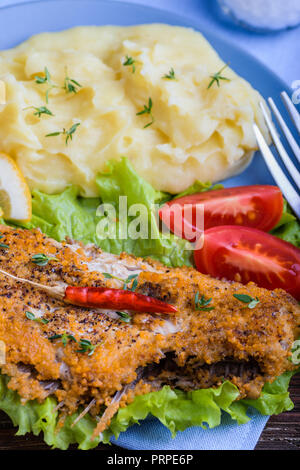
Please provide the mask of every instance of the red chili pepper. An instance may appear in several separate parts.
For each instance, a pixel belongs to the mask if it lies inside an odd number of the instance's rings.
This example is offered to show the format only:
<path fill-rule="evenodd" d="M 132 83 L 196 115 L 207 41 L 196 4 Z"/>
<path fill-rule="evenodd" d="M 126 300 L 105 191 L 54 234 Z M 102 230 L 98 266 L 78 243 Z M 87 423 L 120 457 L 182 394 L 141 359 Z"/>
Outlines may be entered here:
<path fill-rule="evenodd" d="M 101 287 L 80 287 L 68 286 L 65 291 L 64 301 L 65 300 L 72 304 L 85 307 L 98 308 L 117 310 L 129 310 L 137 312 L 152 313 L 172 313 L 177 312 L 177 308 L 158 299 L 131 291 L 127 290 Z"/>

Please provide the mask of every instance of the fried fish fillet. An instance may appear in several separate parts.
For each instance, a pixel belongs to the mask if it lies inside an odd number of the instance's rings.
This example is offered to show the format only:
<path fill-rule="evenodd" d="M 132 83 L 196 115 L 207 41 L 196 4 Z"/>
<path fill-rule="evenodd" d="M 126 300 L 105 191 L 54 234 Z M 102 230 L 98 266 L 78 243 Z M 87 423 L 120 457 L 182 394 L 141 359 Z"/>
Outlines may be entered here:
<path fill-rule="evenodd" d="M 282 373 L 294 367 L 289 359 L 293 342 L 299 336 L 300 308 L 297 302 L 283 290 L 268 291 L 250 283 L 245 286 L 238 283 L 216 280 L 191 268 L 168 268 L 156 262 L 122 254 L 118 256 L 105 253 L 93 245 L 84 246 L 71 240 L 61 243 L 46 237 L 38 230 L 31 231 L 0 226 L 1 243 L 8 246 L 0 248 L 0 339 L 6 344 L 6 362 L 0 370 L 10 377 L 8 387 L 18 392 L 23 402 L 34 399 L 42 402 L 49 394 L 57 397 L 61 413 L 73 413 L 80 405 L 87 406 L 91 415 L 99 415 L 104 405 L 108 407 L 98 431 L 105 429 L 118 406 L 124 406 L 137 395 L 160 389 L 165 384 L 187 391 L 218 386 L 227 378 L 239 388 L 240 397 L 258 398 L 265 382 L 271 382 Z M 3 272 L 47 286 L 102 286 L 122 288 L 128 276 L 138 275 L 136 291 L 170 303 L 177 307 L 177 313 L 156 315 L 144 313 L 131 313 L 131 323 L 124 323 L 117 312 L 72 306 L 34 286 L 7 277 Z M 250 308 L 233 295 L 244 294 L 260 300 L 254 308 Z M 33 263 L 31 256 L 42 253 L 52 259 L 44 267 Z M 81 351 L 78 345 L 81 339 L 89 340 L 94 347 L 92 353 Z M 200 306 L 195 299 L 211 299 L 206 306 Z M 106 272 L 115 277 L 108 279 Z"/>

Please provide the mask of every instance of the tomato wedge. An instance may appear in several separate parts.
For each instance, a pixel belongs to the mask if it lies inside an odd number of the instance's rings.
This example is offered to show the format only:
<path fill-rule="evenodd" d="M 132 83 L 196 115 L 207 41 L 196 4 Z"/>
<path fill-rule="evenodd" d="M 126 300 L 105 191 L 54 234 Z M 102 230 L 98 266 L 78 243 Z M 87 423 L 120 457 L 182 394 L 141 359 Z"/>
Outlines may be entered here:
<path fill-rule="evenodd" d="M 251 186 L 246 186 L 214 190 L 185 196 L 171 201 L 165 204 L 159 211 L 159 216 L 164 223 L 172 232 L 189 240 L 194 241 L 196 232 L 206 229 L 216 226 L 225 225 L 240 225 L 252 227 L 267 232 L 274 228 L 279 221 L 283 211 L 283 197 L 279 188 L 275 186 L 261 185 L 253 185 Z M 196 217 L 202 204 L 204 208 L 204 219 L 200 217 Z M 190 234 L 194 233 L 194 239 Z"/>
<path fill-rule="evenodd" d="M 251 281 L 262 287 L 269 289 L 282 288 L 300 301 L 300 250 L 291 244 L 269 234 L 253 228 L 233 226 L 222 226 L 209 229 L 204 233 L 203 249 L 195 250 L 194 255 L 196 267 L 201 272 L 219 278 L 223 278 L 244 283 Z"/>

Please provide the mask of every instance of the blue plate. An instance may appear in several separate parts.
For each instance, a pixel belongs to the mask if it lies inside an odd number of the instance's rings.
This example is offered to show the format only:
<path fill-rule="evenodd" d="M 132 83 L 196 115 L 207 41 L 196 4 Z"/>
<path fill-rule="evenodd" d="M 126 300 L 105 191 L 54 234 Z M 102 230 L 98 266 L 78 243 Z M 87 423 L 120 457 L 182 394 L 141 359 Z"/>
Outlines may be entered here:
<path fill-rule="evenodd" d="M 270 70 L 253 57 L 232 43 L 215 35 L 213 31 L 208 31 L 201 29 L 201 20 L 191 20 L 166 11 L 144 6 L 114 1 L 90 0 L 33 0 L 28 2 L 1 8 L 0 21 L 0 49 L 5 49 L 13 47 L 33 35 L 42 32 L 56 31 L 80 25 L 128 25 L 157 22 L 190 27 L 200 30 L 218 52 L 225 62 L 230 62 L 230 66 L 240 75 L 250 82 L 265 98 L 270 96 L 279 97 L 280 92 L 286 90 L 290 95 L 290 88 Z M 228 179 L 224 182 L 224 186 L 232 186 L 256 184 L 274 184 L 274 181 L 260 155 L 257 153 L 251 164 L 241 175 Z M 288 119 L 285 109 L 281 109 L 283 115 Z"/>

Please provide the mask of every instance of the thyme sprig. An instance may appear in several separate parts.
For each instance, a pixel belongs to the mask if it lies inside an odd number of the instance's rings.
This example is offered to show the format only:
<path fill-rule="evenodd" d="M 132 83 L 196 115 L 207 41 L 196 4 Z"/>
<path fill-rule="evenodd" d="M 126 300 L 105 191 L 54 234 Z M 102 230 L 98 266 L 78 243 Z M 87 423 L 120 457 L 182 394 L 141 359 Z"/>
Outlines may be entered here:
<path fill-rule="evenodd" d="M 4 243 L 0 243 L 0 248 L 8 249 L 9 247 L 10 246 Z M 2 234 L 1 236 L 0 234 L 0 239 L 3 238 Z"/>
<path fill-rule="evenodd" d="M 53 341 L 60 339 L 64 347 L 71 341 L 76 343 L 80 349 L 77 349 L 76 352 L 83 353 L 89 352 L 88 356 L 91 356 L 94 352 L 98 344 L 94 345 L 93 345 L 89 340 L 82 338 L 78 341 L 76 339 L 73 335 L 65 333 L 61 334 L 56 334 L 52 336 L 48 337 L 48 340 Z"/>
<path fill-rule="evenodd" d="M 212 298 L 206 299 L 204 295 L 201 296 L 201 298 L 199 298 L 199 292 L 197 292 L 195 296 L 195 301 L 194 299 L 195 304 L 195 308 L 196 310 L 209 311 L 213 310 L 216 307 L 210 306 L 208 307 L 212 300 Z"/>
<path fill-rule="evenodd" d="M 140 276 L 137 274 L 131 274 L 125 280 L 113 275 L 114 274 L 106 273 L 102 273 L 105 278 L 108 279 L 116 279 L 121 282 L 123 282 L 123 289 L 126 290 L 131 290 L 133 293 L 136 289 L 138 284 L 138 279 L 136 279 Z M 132 285 L 129 289 L 128 285 L 133 280 Z"/>
<path fill-rule="evenodd" d="M 149 97 L 148 101 L 148 105 L 144 105 L 144 109 L 136 113 L 137 116 L 145 114 L 147 114 L 151 117 L 151 121 L 144 126 L 144 128 L 146 128 L 150 126 L 154 123 L 154 118 L 152 112 L 153 103 L 151 97 Z"/>
<path fill-rule="evenodd" d="M 234 297 L 241 302 L 248 304 L 247 306 L 250 310 L 251 309 L 255 308 L 258 303 L 260 303 L 260 299 L 259 301 L 258 297 L 254 298 L 248 295 L 242 294 L 233 294 L 233 298 Z"/>
<path fill-rule="evenodd" d="M 138 284 L 138 274 L 134 274 L 129 276 L 128 277 L 124 282 L 123 289 L 126 290 L 130 290 L 134 292 L 135 291 Z M 131 281 L 132 281 L 133 281 L 131 286 L 130 289 L 128 285 Z"/>
<path fill-rule="evenodd" d="M 65 333 L 64 332 L 61 336 L 62 343 L 64 347 L 67 345 L 69 341 L 77 342 L 75 337 L 73 335 Z"/>
<path fill-rule="evenodd" d="M 74 79 L 69 77 L 66 71 L 66 75 L 64 80 L 64 84 L 62 88 L 64 89 L 66 93 L 72 93 L 76 94 L 78 92 L 78 88 L 82 88 L 82 86 L 79 82 Z"/>
<path fill-rule="evenodd" d="M 210 89 L 215 82 L 219 88 L 220 86 L 220 80 L 230 81 L 230 79 L 221 75 L 224 70 L 228 67 L 228 64 L 225 64 L 218 72 L 213 75 L 210 76 L 212 79 L 209 84 L 207 88 Z"/>
<path fill-rule="evenodd" d="M 47 90 L 46 91 L 46 103 L 48 103 L 49 99 L 49 92 L 54 88 L 60 88 L 64 89 L 66 93 L 74 93 L 74 94 L 78 92 L 78 88 L 81 88 L 82 86 L 79 82 L 75 80 L 75 79 L 68 76 L 67 71 L 66 72 L 63 86 L 59 86 L 55 84 L 52 82 L 50 73 L 47 67 L 45 67 L 44 70 L 44 76 L 42 76 L 38 75 L 34 77 L 36 83 L 39 84 L 48 84 L 49 86 Z"/>
<path fill-rule="evenodd" d="M 0 243 L 0 248 L 8 249 L 9 247 L 10 246 L 4 243 Z M 0 239 L 4 238 L 3 237 L 2 233 L 0 233 Z"/>
<path fill-rule="evenodd" d="M 295 365 L 300 365 L 300 339 L 299 339 L 295 341 L 294 342 L 292 346 L 291 351 L 292 354 L 290 358 L 289 358 L 291 362 Z"/>
<path fill-rule="evenodd" d="M 125 312 L 118 311 L 116 312 L 119 316 L 121 321 L 122 321 L 126 323 L 130 323 L 131 320 L 131 316 Z"/>
<path fill-rule="evenodd" d="M 74 336 L 66 333 L 62 333 L 64 334 L 56 334 L 50 337 L 48 337 L 48 340 L 53 341 L 58 340 L 56 339 L 61 339 L 62 343 L 64 347 L 68 344 L 69 341 L 77 342 L 77 341 Z"/>
<path fill-rule="evenodd" d="M 136 60 L 131 57 L 127 55 L 126 54 L 126 59 L 123 63 L 123 66 L 131 66 L 132 68 L 132 73 L 135 73 L 136 69 L 135 63 L 136 65 Z"/>
<path fill-rule="evenodd" d="M 34 106 L 30 106 L 24 109 L 33 109 L 36 111 L 32 114 L 39 117 L 40 118 L 42 114 L 53 116 L 55 115 L 45 106 L 36 107 Z"/>
<path fill-rule="evenodd" d="M 175 72 L 173 68 L 172 67 L 169 71 L 169 73 L 164 75 L 162 78 L 165 79 L 172 80 L 176 80 Z"/>
<path fill-rule="evenodd" d="M 139 279 L 135 278 L 130 289 L 132 292 L 135 292 L 136 289 L 138 284 L 138 280 Z"/>
<path fill-rule="evenodd" d="M 47 67 L 45 67 L 44 70 L 44 76 L 40 76 L 38 75 L 34 77 L 35 81 L 35 83 L 40 84 L 48 84 L 48 87 L 45 94 L 45 98 L 47 105 L 49 101 L 49 95 L 50 91 L 54 88 L 58 88 L 58 86 L 52 82 L 50 73 Z"/>
<path fill-rule="evenodd" d="M 49 321 L 42 317 L 36 317 L 32 312 L 28 311 L 26 311 L 25 314 L 27 318 L 28 319 L 34 321 L 38 323 L 46 324 L 50 322 Z"/>
<path fill-rule="evenodd" d="M 63 129 L 62 131 L 58 131 L 51 133 L 48 134 L 44 137 L 50 137 L 62 135 L 65 135 L 66 137 L 65 142 L 67 146 L 68 142 L 68 141 L 73 139 L 73 135 L 76 131 L 78 127 L 82 123 L 76 123 L 72 125 L 68 130 L 64 128 Z"/>
<path fill-rule="evenodd" d="M 47 265 L 49 261 L 57 261 L 59 260 L 55 257 L 49 257 L 46 255 L 42 253 L 38 253 L 40 254 L 36 254 L 31 257 L 31 261 L 39 266 L 43 266 Z"/>
<path fill-rule="evenodd" d="M 89 356 L 93 355 L 94 352 L 97 345 L 98 344 L 94 345 L 88 340 L 86 339 L 80 339 L 79 343 L 77 340 L 78 346 L 79 344 L 80 349 L 76 350 L 76 352 L 83 353 L 89 352 L 88 355 Z"/>

